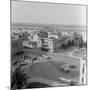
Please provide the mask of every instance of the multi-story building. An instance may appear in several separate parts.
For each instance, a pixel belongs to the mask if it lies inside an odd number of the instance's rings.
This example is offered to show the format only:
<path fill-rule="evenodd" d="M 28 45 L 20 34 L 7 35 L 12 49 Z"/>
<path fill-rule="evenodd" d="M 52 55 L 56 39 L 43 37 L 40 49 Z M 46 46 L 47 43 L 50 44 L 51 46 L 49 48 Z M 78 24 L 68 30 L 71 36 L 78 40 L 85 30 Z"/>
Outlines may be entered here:
<path fill-rule="evenodd" d="M 57 39 L 54 39 L 53 42 L 53 51 L 56 52 L 60 50 L 61 49 L 62 49 L 61 45 L 62 47 L 62 44 L 67 44 L 68 40 L 72 40 L 73 38 L 66 35 L 65 35 Z"/>
<path fill-rule="evenodd" d="M 42 42 L 41 49 L 43 51 L 45 51 L 51 54 L 53 53 L 53 40 L 48 38 L 42 38 L 41 41 Z"/>
<path fill-rule="evenodd" d="M 58 38 L 57 39 L 53 37 L 54 38 L 41 38 L 41 44 L 42 42 L 41 49 L 41 50 L 49 52 L 49 53 L 53 53 L 59 51 L 62 47 L 61 48 L 62 44 L 67 44 L 68 40 L 72 40 L 73 38 L 66 35 L 65 35 L 63 36 L 62 36 Z"/>
<path fill-rule="evenodd" d="M 75 31 L 73 35 L 74 45 L 77 46 L 82 46 L 83 40 L 82 35 L 76 32 Z"/>
<path fill-rule="evenodd" d="M 11 51 L 12 53 L 11 54 L 13 55 L 17 53 L 22 51 L 23 46 L 22 45 L 23 40 L 21 39 L 12 39 L 11 42 Z"/>

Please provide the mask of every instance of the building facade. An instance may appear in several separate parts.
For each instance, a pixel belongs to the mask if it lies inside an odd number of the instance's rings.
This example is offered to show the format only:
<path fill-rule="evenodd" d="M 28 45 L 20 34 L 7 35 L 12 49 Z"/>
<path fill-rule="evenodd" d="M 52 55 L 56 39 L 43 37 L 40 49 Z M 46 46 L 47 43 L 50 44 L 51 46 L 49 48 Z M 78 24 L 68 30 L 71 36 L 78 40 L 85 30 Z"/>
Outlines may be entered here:
<path fill-rule="evenodd" d="M 48 38 L 42 38 L 41 41 L 42 42 L 41 49 L 42 51 L 46 51 L 51 54 L 53 53 L 53 40 Z"/>

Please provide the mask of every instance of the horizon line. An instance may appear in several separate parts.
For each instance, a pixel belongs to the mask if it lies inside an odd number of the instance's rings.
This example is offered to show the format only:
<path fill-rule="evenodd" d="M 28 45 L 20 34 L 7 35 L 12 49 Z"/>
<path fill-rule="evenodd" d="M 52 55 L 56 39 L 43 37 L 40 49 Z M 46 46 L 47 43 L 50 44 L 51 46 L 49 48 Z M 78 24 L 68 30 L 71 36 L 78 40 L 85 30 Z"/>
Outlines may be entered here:
<path fill-rule="evenodd" d="M 12 23 L 11 21 L 11 26 L 18 25 L 23 25 L 28 26 L 32 25 L 45 26 L 52 26 L 56 27 L 54 26 L 58 27 L 62 26 L 60 27 L 81 27 L 86 28 L 88 26 L 86 25 L 75 25 L 71 24 L 73 25 L 69 24 L 54 24 L 42 23 L 26 23 L 18 22 L 14 22 Z"/>

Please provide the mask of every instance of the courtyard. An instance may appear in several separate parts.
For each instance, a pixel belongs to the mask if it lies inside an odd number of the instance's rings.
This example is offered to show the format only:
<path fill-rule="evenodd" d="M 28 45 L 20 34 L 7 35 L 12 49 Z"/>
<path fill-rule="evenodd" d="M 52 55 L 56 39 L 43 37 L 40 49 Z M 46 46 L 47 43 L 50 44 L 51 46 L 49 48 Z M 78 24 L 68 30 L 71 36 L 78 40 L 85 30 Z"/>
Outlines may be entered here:
<path fill-rule="evenodd" d="M 63 56 L 58 53 L 58 54 L 55 55 L 50 58 L 52 59 L 48 59 L 50 60 L 44 58 L 41 60 L 37 62 L 32 64 L 28 64 L 28 65 L 22 67 L 26 73 L 28 75 L 29 75 L 30 78 L 41 78 L 50 80 L 55 81 L 57 81 L 60 77 L 64 78 L 78 82 L 79 78 L 80 74 L 79 76 L 80 70 L 80 60 L 79 59 L 67 56 Z M 68 65 L 66 64 L 73 65 L 77 68 L 73 69 L 69 69 L 71 70 L 69 72 L 65 72 L 62 70 L 62 66 L 64 65 Z"/>

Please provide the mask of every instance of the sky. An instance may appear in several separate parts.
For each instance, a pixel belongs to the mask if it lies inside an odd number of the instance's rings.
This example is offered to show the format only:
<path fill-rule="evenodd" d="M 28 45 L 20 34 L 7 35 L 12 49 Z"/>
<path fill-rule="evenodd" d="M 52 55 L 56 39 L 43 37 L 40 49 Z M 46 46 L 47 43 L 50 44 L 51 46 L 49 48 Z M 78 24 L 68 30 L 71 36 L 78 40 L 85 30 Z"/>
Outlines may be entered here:
<path fill-rule="evenodd" d="M 72 25 L 79 25 L 86 26 L 86 6 L 75 5 L 63 4 L 53 4 L 49 3 L 31 2 L 26 2 L 16 1 L 12 1 L 11 4 L 11 22 L 14 23 L 33 23 L 48 24 L 57 24 Z"/>

